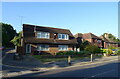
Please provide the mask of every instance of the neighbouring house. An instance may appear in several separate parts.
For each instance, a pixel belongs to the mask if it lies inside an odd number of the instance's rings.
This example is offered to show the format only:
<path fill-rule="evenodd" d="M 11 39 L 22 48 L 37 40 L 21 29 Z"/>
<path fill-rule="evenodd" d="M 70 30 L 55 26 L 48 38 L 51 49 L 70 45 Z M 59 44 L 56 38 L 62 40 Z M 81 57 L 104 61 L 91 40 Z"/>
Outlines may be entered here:
<path fill-rule="evenodd" d="M 100 36 L 104 42 L 104 46 L 103 44 L 104 48 L 109 48 L 110 46 L 117 47 L 118 47 L 118 43 L 108 38 L 108 33 L 105 33 L 105 35 L 102 35 Z"/>
<path fill-rule="evenodd" d="M 66 29 L 55 28 L 49 27 L 39 26 L 35 25 L 23 24 L 23 28 L 21 42 L 21 46 L 23 50 L 22 54 L 32 54 L 34 52 L 39 52 L 41 54 L 46 54 L 48 53 L 54 55 L 59 52 L 64 51 L 74 51 L 76 47 L 75 47 L 77 43 L 77 41 L 74 37 L 72 33 L 71 34 L 70 30 Z"/>
<path fill-rule="evenodd" d="M 77 47 L 78 48 L 83 41 L 86 40 L 91 44 L 96 45 L 100 48 L 103 48 L 103 42 L 101 38 L 91 33 L 87 33 L 83 34 L 82 33 L 78 33 L 73 36 L 77 39 L 78 44 Z M 79 52 L 79 49 L 78 50 Z"/>

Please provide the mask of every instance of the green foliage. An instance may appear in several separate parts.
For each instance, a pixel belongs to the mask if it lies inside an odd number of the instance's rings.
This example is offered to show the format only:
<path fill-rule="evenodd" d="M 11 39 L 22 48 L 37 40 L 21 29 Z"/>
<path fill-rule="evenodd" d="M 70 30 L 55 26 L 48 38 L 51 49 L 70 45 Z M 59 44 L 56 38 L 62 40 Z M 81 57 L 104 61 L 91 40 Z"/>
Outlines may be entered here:
<path fill-rule="evenodd" d="M 86 50 L 78 52 L 79 55 L 89 55 L 91 53 L 88 51 L 84 51 Z"/>
<path fill-rule="evenodd" d="M 120 55 L 120 50 L 119 50 L 115 53 L 118 55 Z"/>
<path fill-rule="evenodd" d="M 109 35 L 108 33 L 108 37 L 111 41 L 112 40 L 116 42 L 120 42 L 120 39 L 116 38 L 115 36 L 110 33 Z M 105 36 L 106 33 L 102 34 Z"/>
<path fill-rule="evenodd" d="M 55 54 L 57 55 L 75 55 L 76 52 L 74 51 L 61 51 L 57 53 Z"/>
<path fill-rule="evenodd" d="M 87 45 L 85 49 L 85 50 L 91 52 L 89 53 L 94 54 L 101 53 L 100 47 L 99 49 L 96 45 Z"/>
<path fill-rule="evenodd" d="M 116 49 L 116 47 L 111 46 L 110 45 L 108 49 Z"/>
<path fill-rule="evenodd" d="M 107 53 L 105 54 L 110 55 L 112 54 L 112 50 L 110 49 L 102 49 L 103 53 Z"/>
<path fill-rule="evenodd" d="M 84 49 L 88 44 L 89 46 L 89 42 L 86 40 L 84 41 L 83 42 L 80 46 L 80 50 L 84 50 Z"/>
<path fill-rule="evenodd" d="M 21 44 L 21 40 L 22 32 L 20 32 L 17 34 L 18 35 L 14 37 L 11 41 L 15 46 L 20 46 Z"/>
<path fill-rule="evenodd" d="M 0 23 L 0 24 L 2 28 L 2 45 L 5 47 L 12 47 L 13 45 L 10 41 L 13 39 L 16 34 L 16 30 L 14 30 L 12 26 L 10 24 Z"/>
<path fill-rule="evenodd" d="M 63 52 L 59 52 L 55 55 L 87 55 L 91 53 L 88 51 L 82 51 L 78 52 L 74 51 L 63 51 L 65 52 L 61 51 Z"/>

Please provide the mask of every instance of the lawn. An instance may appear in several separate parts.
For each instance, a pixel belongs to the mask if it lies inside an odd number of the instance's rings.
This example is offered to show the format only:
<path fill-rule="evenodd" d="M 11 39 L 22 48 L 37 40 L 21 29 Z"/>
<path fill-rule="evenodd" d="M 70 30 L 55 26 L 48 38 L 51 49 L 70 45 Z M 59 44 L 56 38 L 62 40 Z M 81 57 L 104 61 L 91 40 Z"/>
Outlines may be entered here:
<path fill-rule="evenodd" d="M 69 59 L 66 57 L 59 58 L 53 57 L 54 58 L 49 57 L 51 58 L 47 57 L 47 58 L 40 55 L 33 55 L 34 58 L 35 56 L 35 58 L 40 60 L 42 62 L 52 62 L 63 61 L 67 61 Z M 72 61 L 86 58 L 90 58 L 90 56 L 84 57 L 74 56 L 76 57 L 71 57 L 71 59 Z M 93 56 L 94 58 L 97 57 L 102 57 L 100 56 L 96 55 L 98 56 Z"/>

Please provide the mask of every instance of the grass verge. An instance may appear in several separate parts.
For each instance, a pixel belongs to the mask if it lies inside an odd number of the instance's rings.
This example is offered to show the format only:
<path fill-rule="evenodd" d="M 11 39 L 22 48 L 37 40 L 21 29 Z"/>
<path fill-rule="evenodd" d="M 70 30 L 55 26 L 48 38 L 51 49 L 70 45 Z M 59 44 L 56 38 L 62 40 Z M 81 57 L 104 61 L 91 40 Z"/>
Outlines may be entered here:
<path fill-rule="evenodd" d="M 40 55 L 33 55 L 34 58 L 35 56 L 35 58 L 40 60 L 42 62 L 56 62 L 63 61 L 67 61 L 69 59 L 67 57 L 57 58 L 52 57 L 54 58 L 48 58 L 50 57 L 46 58 L 45 56 L 45 58 Z M 77 56 L 75 57 L 71 57 L 71 61 L 78 60 L 86 58 L 87 59 L 88 58 L 89 60 L 90 56 L 85 57 L 81 57 Z M 97 56 L 93 56 L 93 58 L 99 57 L 103 57 L 101 56 L 99 56 L 95 55 Z"/>

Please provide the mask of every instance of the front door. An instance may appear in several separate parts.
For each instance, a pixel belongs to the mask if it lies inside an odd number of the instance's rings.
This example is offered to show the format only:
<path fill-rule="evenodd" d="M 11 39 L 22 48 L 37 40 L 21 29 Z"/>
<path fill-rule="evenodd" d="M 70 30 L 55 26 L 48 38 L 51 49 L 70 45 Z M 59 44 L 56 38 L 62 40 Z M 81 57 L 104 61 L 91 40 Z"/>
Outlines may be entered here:
<path fill-rule="evenodd" d="M 26 52 L 27 54 L 31 53 L 31 45 L 30 44 L 26 44 Z"/>

